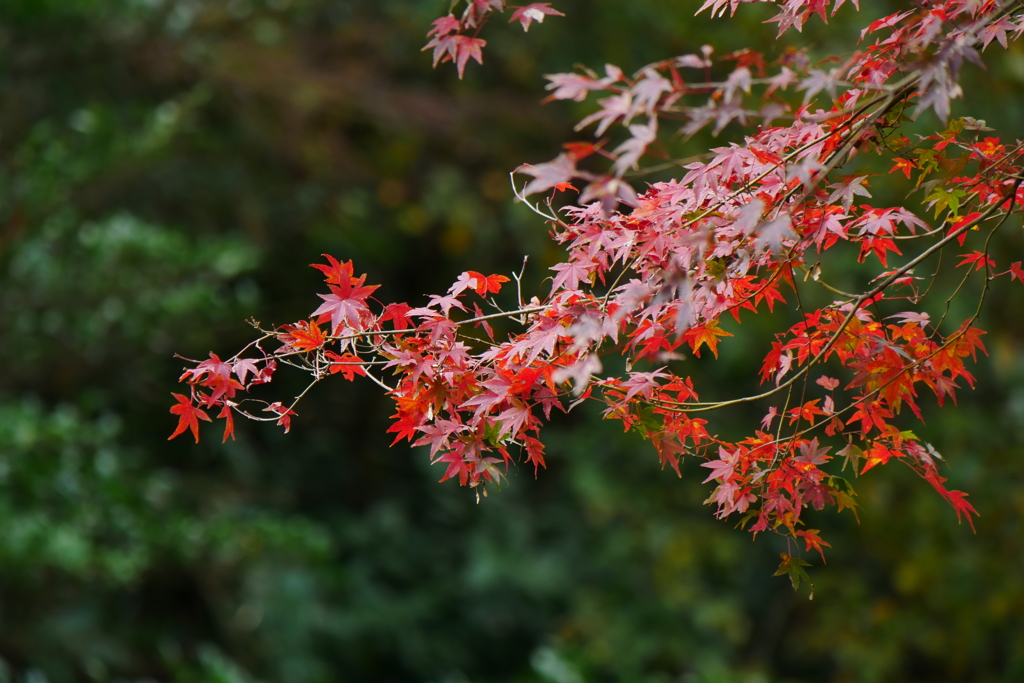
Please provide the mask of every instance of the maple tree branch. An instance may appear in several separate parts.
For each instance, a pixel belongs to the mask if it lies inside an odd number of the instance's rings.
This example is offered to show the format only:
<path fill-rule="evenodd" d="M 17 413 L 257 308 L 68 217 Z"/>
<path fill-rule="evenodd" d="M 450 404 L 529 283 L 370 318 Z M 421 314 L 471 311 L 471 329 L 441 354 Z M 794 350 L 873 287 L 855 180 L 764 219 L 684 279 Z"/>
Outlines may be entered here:
<path fill-rule="evenodd" d="M 526 314 L 540 312 L 548 309 L 543 306 L 533 306 L 510 311 L 505 311 L 476 317 L 460 321 L 451 321 L 455 327 L 501 318 L 512 318 Z M 417 331 L 413 328 L 405 329 L 379 330 L 372 330 L 337 336 L 325 335 L 325 339 L 331 341 L 342 341 L 372 337 L 413 334 Z M 301 351 L 295 353 L 307 353 Z"/>
<path fill-rule="evenodd" d="M 1018 178 L 1012 190 L 1005 199 L 994 204 L 984 213 L 969 221 L 937 242 L 906 264 L 896 269 L 878 285 L 860 295 L 852 302 L 851 309 L 839 327 L 830 337 L 829 342 L 796 373 L 784 383 L 771 390 L 755 395 L 718 402 L 683 402 L 659 401 L 659 403 L 679 408 L 681 413 L 707 412 L 730 406 L 757 401 L 771 396 L 788 387 L 809 372 L 811 368 L 829 353 L 864 303 L 886 289 L 897 279 L 923 261 L 946 244 L 986 218 L 1008 200 L 1013 200 L 1024 178 Z"/>
<path fill-rule="evenodd" d="M 836 167 L 844 152 L 859 141 L 877 121 L 889 111 L 898 102 L 912 94 L 913 88 L 920 80 L 920 72 L 900 80 L 887 95 L 861 104 L 837 129 L 828 132 L 819 137 L 796 148 L 781 158 L 781 163 L 776 163 L 773 167 L 746 181 L 724 198 L 699 212 L 697 216 L 687 220 L 680 225 L 680 229 L 684 229 L 707 217 L 745 193 L 749 193 L 759 182 L 765 179 L 771 174 L 783 170 L 785 164 L 794 159 L 801 153 L 823 142 L 836 135 L 842 135 L 848 127 L 859 126 L 847 136 L 841 145 L 831 152 L 823 173 L 818 174 L 815 183 L 804 188 L 803 197 L 809 196 L 811 189 L 827 177 L 828 173 Z M 603 299 L 602 309 L 607 310 L 608 299 L 626 273 L 635 270 L 642 257 L 638 255 L 630 265 L 622 269 L 609 287 Z M 796 192 L 795 187 L 774 203 L 779 211 Z M 874 113 L 859 119 L 857 118 L 879 103 L 883 105 Z"/>
<path fill-rule="evenodd" d="M 382 388 L 389 392 L 395 391 L 395 387 L 391 387 L 381 380 L 376 377 L 368 370 L 364 370 L 365 376 Z"/>

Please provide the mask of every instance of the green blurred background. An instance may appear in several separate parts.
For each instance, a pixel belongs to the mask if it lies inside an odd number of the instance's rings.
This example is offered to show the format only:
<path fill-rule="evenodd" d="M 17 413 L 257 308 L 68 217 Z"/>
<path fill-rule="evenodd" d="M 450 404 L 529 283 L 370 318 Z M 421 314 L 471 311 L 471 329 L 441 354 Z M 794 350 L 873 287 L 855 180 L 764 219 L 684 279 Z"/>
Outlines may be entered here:
<path fill-rule="evenodd" d="M 529 254 L 532 283 L 560 256 L 539 219 L 513 202 L 506 174 L 521 163 L 552 159 L 588 104 L 542 104 L 543 74 L 612 61 L 627 70 L 701 46 L 779 50 L 761 7 L 743 7 L 734 21 L 694 19 L 695 3 L 678 0 L 562 0 L 567 19 L 551 18 L 524 36 L 518 27 L 490 26 L 485 67 L 471 65 L 460 83 L 451 67 L 431 71 L 423 34 L 448 0 L 1 0 L 0 5 L 0 499 L 0 682 L 161 681 L 196 683 L 375 681 L 565 683 L 598 681 L 716 683 L 1024 680 L 1024 315 L 1024 287 L 997 286 L 983 326 L 992 355 L 976 368 L 982 385 L 918 428 L 948 457 L 951 483 L 968 491 L 981 516 L 975 536 L 925 483 L 893 464 L 858 480 L 861 524 L 847 512 L 809 517 L 833 545 L 826 566 L 814 566 L 815 600 L 772 575 L 784 546 L 713 521 L 696 463 L 685 466 L 682 479 L 661 470 L 649 445 L 584 411 L 556 421 L 547 433 L 549 468 L 535 481 L 530 467 L 513 469 L 508 485 L 478 505 L 471 491 L 438 480 L 424 452 L 387 445 L 388 402 L 371 383 L 324 383 L 305 399 L 290 435 L 264 424 L 240 424 L 238 440 L 221 446 L 216 428 L 199 444 L 165 440 L 175 423 L 167 411 L 184 356 L 229 355 L 251 337 L 246 317 L 281 325 L 315 308 L 320 275 L 306 266 L 325 252 L 355 262 L 388 300 L 415 300 L 446 288 L 463 269 L 509 273 Z M 971 76 L 971 115 L 990 120 L 1007 139 L 1024 135 L 1024 52 L 1017 45 Z M 765 342 L 754 322 L 723 346 L 723 362 L 698 367 L 700 384 L 743 390 Z M 820 52 L 851 49 L 861 21 L 847 9 L 829 28 L 817 22 L 794 41 Z M 996 261 L 1020 260 L 1024 248 L 1018 223 L 1001 236 Z M 750 414 L 716 416 L 718 432 L 745 428 Z M 908 188 L 895 181 L 875 195 L 893 202 Z M 692 155 L 716 143 L 695 139 L 682 148 Z M 280 396 L 293 395 L 300 385 L 281 376 Z"/>

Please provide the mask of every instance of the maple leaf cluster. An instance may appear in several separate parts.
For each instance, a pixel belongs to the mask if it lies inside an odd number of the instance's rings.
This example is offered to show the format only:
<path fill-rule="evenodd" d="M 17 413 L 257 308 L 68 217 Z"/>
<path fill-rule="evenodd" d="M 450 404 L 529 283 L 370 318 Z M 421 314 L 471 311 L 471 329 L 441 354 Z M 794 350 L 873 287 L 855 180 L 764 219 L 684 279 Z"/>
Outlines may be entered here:
<path fill-rule="evenodd" d="M 977 513 L 963 492 L 946 489 L 938 452 L 902 424 L 907 412 L 923 421 L 927 393 L 940 405 L 976 381 L 965 364 L 985 351 L 975 313 L 964 320 L 932 319 L 928 309 L 940 268 L 925 278 L 916 269 L 950 251 L 957 255 L 963 279 L 979 278 L 983 296 L 997 276 L 1024 281 L 1020 261 L 1001 270 L 987 249 L 993 234 L 1024 206 L 1024 143 L 994 137 L 983 121 L 963 117 L 914 142 L 899 133 L 902 123 L 929 110 L 947 121 L 951 100 L 961 95 L 960 67 L 995 42 L 1005 48 L 1024 31 L 1020 3 L 950 0 L 903 11 L 868 24 L 854 53 L 815 64 L 804 51 L 788 50 L 774 60 L 747 49 L 715 59 L 711 46 L 644 67 L 631 77 L 618 68 L 548 75 L 551 99 L 582 101 L 598 93 L 597 110 L 580 121 L 578 131 L 596 123 L 596 141 L 571 141 L 554 161 L 522 166 L 513 175 L 518 197 L 546 220 L 567 257 L 551 268 L 550 289 L 526 301 L 519 290 L 512 302 L 508 277 L 465 271 L 443 295 L 430 296 L 423 306 L 380 302 L 350 262 L 317 263 L 329 292 L 307 319 L 269 330 L 233 358 L 198 361 L 182 377 L 191 395 L 175 394 L 179 433 L 197 434 L 208 409 L 218 409 L 231 436 L 233 414 L 289 425 L 296 403 L 260 402 L 247 391 L 270 380 L 279 363 L 301 368 L 316 382 L 334 374 L 376 382 L 396 404 L 390 433 L 428 450 L 446 478 L 474 488 L 500 483 L 512 462 L 520 458 L 537 471 L 546 464 L 541 429 L 554 411 L 567 411 L 587 399 L 601 402 L 604 416 L 651 442 L 661 462 L 679 473 L 683 458 L 699 459 L 714 487 L 707 502 L 754 533 L 772 531 L 821 554 L 828 544 L 803 521 L 807 508 L 857 509 L 852 485 L 835 471 L 837 462 L 860 475 L 895 460 L 912 468 L 972 524 Z M 700 398 L 686 356 L 717 355 L 728 333 L 722 320 L 770 315 L 779 332 L 767 344 L 759 375 L 765 390 L 748 396 Z M 470 0 L 461 14 L 439 18 L 428 35 L 435 63 L 453 60 L 461 78 L 468 60 L 482 61 L 480 29 L 488 18 L 508 9 L 523 28 L 559 13 L 546 2 L 509 9 L 502 0 Z M 648 160 L 665 164 L 664 135 L 690 136 L 708 126 L 735 139 L 683 164 L 678 178 L 634 187 Z M 929 214 L 869 203 L 874 175 L 855 166 L 868 155 L 879 155 L 906 179 Z M 716 435 L 704 414 L 740 402 L 764 406 L 764 418 L 742 439 L 733 442 Z M 853 293 L 830 284 L 820 257 L 829 250 L 875 269 Z M 828 1 L 786 0 L 775 17 L 780 33 L 802 25 L 813 13 L 827 19 Z M 808 287 L 825 291 L 833 302 L 810 311 L 800 293 Z M 780 570 L 798 583 L 806 563 L 789 553 Z M 701 9 L 736 12 L 738 0 L 708 0 Z M 490 325 L 501 318 L 519 330 L 502 337 Z M 575 191 L 577 202 L 555 209 L 554 196 Z M 604 366 L 613 354 L 626 370 L 606 375 Z M 604 136 L 616 130 L 626 137 L 613 147 Z"/>
<path fill-rule="evenodd" d="M 486 41 L 477 37 L 479 31 L 495 12 L 503 12 L 506 8 L 505 0 L 468 0 L 461 16 L 457 17 L 451 13 L 435 20 L 427 36 L 430 40 L 422 50 L 432 50 L 434 67 L 439 63 L 451 61 L 455 63 L 460 80 L 464 75 L 466 66 L 471 58 L 481 65 L 483 61 L 482 49 L 486 46 Z M 534 21 L 542 23 L 546 16 L 565 16 L 546 3 L 541 2 L 515 8 L 509 21 L 520 23 L 524 31 L 528 31 Z"/>

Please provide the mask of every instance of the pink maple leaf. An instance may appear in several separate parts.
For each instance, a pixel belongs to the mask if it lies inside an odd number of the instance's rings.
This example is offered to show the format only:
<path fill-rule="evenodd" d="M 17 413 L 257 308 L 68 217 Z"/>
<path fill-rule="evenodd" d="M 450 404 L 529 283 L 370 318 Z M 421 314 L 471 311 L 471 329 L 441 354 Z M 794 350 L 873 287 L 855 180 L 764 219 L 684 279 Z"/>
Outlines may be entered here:
<path fill-rule="evenodd" d="M 528 424 L 533 416 L 528 406 L 518 401 L 513 401 L 511 407 L 495 417 L 496 421 L 500 422 L 499 439 L 509 433 L 514 437 Z"/>
<path fill-rule="evenodd" d="M 249 373 L 253 374 L 254 378 L 259 375 L 259 371 L 254 359 L 244 358 L 235 362 L 233 366 L 233 370 L 241 383 L 245 384 L 247 378 Z"/>
<path fill-rule="evenodd" d="M 552 287 L 552 292 L 556 291 L 560 288 L 564 288 L 570 290 L 578 289 L 580 281 L 589 281 L 590 276 L 595 267 L 594 263 L 586 263 L 575 260 L 569 262 L 558 264 L 549 268 L 559 273 L 554 279 Z"/>
<path fill-rule="evenodd" d="M 551 7 L 549 3 L 532 3 L 516 10 L 508 22 L 520 21 L 524 31 L 528 31 L 530 26 L 533 21 L 543 23 L 545 16 L 566 16 Z"/>
<path fill-rule="evenodd" d="M 442 311 L 444 316 L 448 317 L 452 306 L 461 310 L 466 310 L 464 305 L 453 295 L 443 296 L 435 295 L 431 295 L 428 307 L 439 307 Z"/>
<path fill-rule="evenodd" d="M 616 119 L 622 118 L 624 124 L 628 124 L 632 117 L 640 111 L 639 107 L 634 106 L 632 93 L 628 91 L 620 94 L 599 100 L 601 107 L 598 111 L 586 117 L 576 126 L 576 130 L 581 130 L 593 122 L 599 122 L 594 136 L 600 137 Z"/>
<path fill-rule="evenodd" d="M 341 287 L 329 285 L 332 293 L 327 295 L 319 294 L 324 302 L 312 315 L 316 317 L 318 323 L 330 320 L 332 324 L 332 335 L 337 335 L 342 326 L 354 329 L 360 329 L 364 321 L 373 316 L 364 302 L 355 296 L 346 296 L 347 292 Z"/>
<path fill-rule="evenodd" d="M 482 49 L 486 44 L 485 40 L 477 38 L 473 38 L 466 36 L 458 35 L 454 37 L 454 47 L 452 53 L 452 57 L 455 61 L 459 78 L 463 78 L 465 67 L 469 59 L 473 58 L 477 63 L 482 65 L 483 61 L 482 56 Z"/>
<path fill-rule="evenodd" d="M 890 318 L 895 318 L 905 323 L 909 322 L 913 322 L 923 326 L 928 324 L 930 320 L 930 315 L 926 312 L 903 312 L 888 316 Z"/>
<path fill-rule="evenodd" d="M 435 36 L 442 37 L 459 30 L 460 26 L 459 20 L 449 13 L 448 15 L 435 19 L 432 23 L 433 28 L 427 33 L 427 37 Z"/>
<path fill-rule="evenodd" d="M 767 430 L 770 429 L 771 425 L 775 418 L 779 416 L 776 406 L 771 406 L 768 412 L 762 420 L 761 422 L 763 429 Z"/>
<path fill-rule="evenodd" d="M 719 450 L 719 459 L 703 463 L 699 466 L 711 469 L 711 474 L 701 483 L 706 483 L 712 480 L 717 480 L 724 483 L 731 477 L 740 454 L 739 448 L 731 453 L 720 447 Z"/>
<path fill-rule="evenodd" d="M 432 59 L 434 68 L 439 62 L 455 61 L 459 77 L 463 79 L 465 67 L 471 57 L 482 65 L 482 48 L 487 44 L 483 39 L 473 38 L 459 34 L 453 35 L 442 35 L 440 33 L 432 38 L 421 50 L 433 49 Z"/>
<path fill-rule="evenodd" d="M 533 176 L 534 180 L 530 181 L 524 188 L 522 192 L 524 197 L 535 193 L 543 192 L 564 182 L 570 181 L 577 173 L 574 159 L 571 155 L 563 153 L 550 162 L 533 165 L 525 164 L 516 169 L 516 173 L 520 173 Z"/>

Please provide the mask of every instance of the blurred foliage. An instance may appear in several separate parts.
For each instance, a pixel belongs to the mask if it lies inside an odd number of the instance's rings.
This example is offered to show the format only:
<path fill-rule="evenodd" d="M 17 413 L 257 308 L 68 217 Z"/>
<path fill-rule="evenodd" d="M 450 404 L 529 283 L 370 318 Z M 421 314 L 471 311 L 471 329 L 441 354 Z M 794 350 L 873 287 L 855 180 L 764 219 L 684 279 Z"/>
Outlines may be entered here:
<path fill-rule="evenodd" d="M 932 491 L 894 466 L 857 481 L 861 515 L 813 518 L 834 545 L 827 566 L 814 566 L 815 601 L 772 575 L 783 547 L 712 520 L 692 462 L 680 480 L 660 469 L 649 447 L 585 412 L 562 417 L 549 432 L 549 471 L 512 471 L 509 485 L 477 505 L 469 492 L 440 484 L 424 453 L 386 446 L 387 406 L 373 385 L 322 386 L 306 399 L 291 435 L 263 425 L 240 425 L 238 441 L 222 445 L 212 429 L 199 447 L 163 441 L 175 422 L 167 412 L 180 364 L 172 356 L 230 352 L 249 337 L 248 316 L 284 323 L 312 310 L 318 277 L 305 266 L 324 252 L 356 260 L 389 299 L 408 300 L 445 288 L 462 269 L 508 273 L 529 253 L 532 282 L 559 256 L 538 219 L 512 202 L 507 173 L 521 163 L 550 160 L 588 105 L 542 105 L 542 74 L 610 61 L 628 69 L 700 46 L 776 50 L 763 7 L 743 7 L 734 20 L 692 19 L 693 5 L 675 0 L 564 0 L 565 19 L 552 19 L 525 36 L 513 27 L 489 27 L 487 63 L 458 82 L 452 69 L 431 70 L 420 48 L 426 28 L 445 3 L 402 0 L 5 0 L 0 6 L 0 340 L 6 361 L 0 385 L 0 681 L 174 681 L 184 683 L 375 681 L 569 683 L 596 681 L 719 683 L 1024 680 L 1024 585 L 1019 581 L 1024 484 L 1024 317 L 1024 291 L 996 289 L 985 325 L 992 357 L 979 366 L 982 387 L 918 428 L 949 457 L 951 477 L 983 514 L 974 536 Z M 1024 52 L 1017 45 L 978 79 L 969 114 L 987 118 L 1009 138 L 1020 134 Z M 738 388 L 749 384 L 760 345 L 753 320 L 723 350 L 722 363 L 698 366 L 705 382 Z M 804 38 L 815 52 L 854 41 L 856 22 L 835 21 L 833 27 L 809 26 Z M 998 245 L 1003 260 L 1020 259 L 1021 234 L 1010 230 Z M 751 415 L 739 412 L 719 417 L 721 430 Z M 714 143 L 698 139 L 685 146 L 690 155 Z"/>

